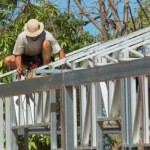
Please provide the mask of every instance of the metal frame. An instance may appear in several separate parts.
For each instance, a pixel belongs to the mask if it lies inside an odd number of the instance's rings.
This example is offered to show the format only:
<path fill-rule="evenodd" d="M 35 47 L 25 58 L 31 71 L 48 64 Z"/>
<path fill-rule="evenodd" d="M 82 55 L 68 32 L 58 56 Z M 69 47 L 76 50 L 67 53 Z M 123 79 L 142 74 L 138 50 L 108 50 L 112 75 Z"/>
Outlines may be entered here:
<path fill-rule="evenodd" d="M 39 68 L 34 71 L 38 74 L 44 72 L 48 73 L 50 75 L 43 77 L 37 77 L 32 79 L 17 81 L 15 75 L 14 77 L 15 81 L 8 84 L 0 84 L 0 97 L 1 99 L 5 97 L 6 109 L 6 130 L 5 130 L 5 125 L 1 124 L 0 137 L 3 138 L 6 134 L 6 149 L 10 149 L 14 150 L 18 149 L 17 138 L 18 134 L 23 134 L 25 138 L 25 149 L 28 150 L 28 135 L 33 133 L 40 134 L 51 134 L 51 149 L 53 150 L 61 148 L 63 149 L 92 149 L 103 150 L 103 134 L 119 134 L 122 138 L 122 149 L 137 147 L 150 147 L 149 142 L 149 105 L 148 76 L 150 72 L 149 66 L 150 62 L 148 55 L 147 51 L 143 54 L 134 50 L 140 46 L 146 46 L 150 41 L 150 27 L 149 27 L 120 38 L 103 43 L 96 43 L 66 55 L 66 58 L 62 59 L 50 64 Z M 56 117 L 57 111 L 55 106 L 59 99 L 60 103 L 60 124 Z M 70 69 L 64 69 L 58 70 L 57 68 L 64 64 L 65 62 Z M 3 120 L 3 104 L 1 100 L 0 107 L 1 108 L 0 119 Z M 61 135 L 61 147 L 58 144 L 58 135 Z M 5 147 L 2 139 L 0 142 L 0 148 Z M 13 71 L 0 76 L 1 77 L 17 72 Z M 132 59 L 129 57 L 130 52 L 136 56 Z M 52 69 L 49 70 L 42 70 L 48 66 Z M 117 125 L 112 125 L 112 121 L 116 121 Z M 61 128 L 58 129 L 59 124 Z"/>
<path fill-rule="evenodd" d="M 19 100 L 20 100 L 18 111 L 20 115 L 18 117 L 27 114 L 22 112 L 24 105 L 27 108 L 23 111 L 29 112 L 31 116 L 32 112 L 31 108 L 33 108 L 33 112 L 36 112 L 34 118 L 38 117 L 36 121 L 31 121 L 30 116 L 28 116 L 28 112 L 26 117 L 28 121 L 20 121 L 15 125 L 14 119 L 10 120 L 10 109 L 7 109 L 6 114 L 6 125 L 7 145 L 8 150 L 12 143 L 10 140 L 17 141 L 17 132 L 18 128 L 22 128 L 27 129 L 33 127 L 46 125 L 50 120 L 44 119 L 44 117 L 48 118 L 50 117 L 46 116 L 48 109 L 44 106 L 51 105 L 50 114 L 55 116 L 51 119 L 51 130 L 53 142 L 53 149 L 57 148 L 56 141 L 56 126 L 55 107 L 55 98 L 49 92 L 43 92 L 46 91 L 56 91 L 51 89 L 62 89 L 63 93 L 62 110 L 63 119 L 62 130 L 62 134 L 64 141 L 62 141 L 64 144 L 63 148 L 66 149 L 73 147 L 75 148 L 80 147 L 76 139 L 76 144 L 74 144 L 75 139 L 74 136 L 74 131 L 77 131 L 77 127 L 74 126 L 75 106 L 73 106 L 75 99 L 76 95 L 75 89 L 76 85 L 81 86 L 81 98 L 85 97 L 86 94 L 85 103 L 82 104 L 81 110 L 83 109 L 82 116 L 80 121 L 86 120 L 82 125 L 81 129 L 84 139 L 80 140 L 87 141 L 85 142 L 81 142 L 83 146 L 87 145 L 90 140 L 91 140 L 91 148 L 97 147 L 99 149 L 98 145 L 102 145 L 96 142 L 99 138 L 100 142 L 104 141 L 96 134 L 95 133 L 96 125 L 96 118 L 103 121 L 111 120 L 115 120 L 116 118 L 109 116 L 103 116 L 103 114 L 100 116 L 94 110 L 98 110 L 99 111 L 98 101 L 95 104 L 94 100 L 96 99 L 101 101 L 104 100 L 99 94 L 100 89 L 102 93 L 102 86 L 100 86 L 101 82 L 105 81 L 112 81 L 112 79 L 119 80 L 119 79 L 124 80 L 125 86 L 124 92 L 126 96 L 124 96 L 125 99 L 121 102 L 124 112 L 122 118 L 124 122 L 122 122 L 122 138 L 124 139 L 124 146 L 128 145 L 132 146 L 134 143 L 130 138 L 130 129 L 128 128 L 131 124 L 131 120 L 129 117 L 131 114 L 129 110 L 132 108 L 130 107 L 132 99 L 128 98 L 130 94 L 125 92 L 130 92 L 129 88 L 131 84 L 132 78 L 135 76 L 139 76 L 150 73 L 149 65 L 150 59 L 148 58 L 141 59 L 127 62 L 123 62 L 120 64 L 115 64 L 93 68 L 91 68 L 84 70 L 80 70 L 64 73 L 66 74 L 58 74 L 54 76 L 41 77 L 23 81 L 0 85 L 0 97 L 15 96 L 17 91 L 19 95 L 22 95 Z M 143 90 L 144 98 L 142 104 L 143 108 L 145 111 L 143 115 L 147 121 L 148 115 L 147 113 L 149 109 L 147 103 L 148 103 L 147 98 L 148 80 L 143 76 L 141 86 L 139 87 Z M 148 127 L 146 123 L 145 129 L 143 135 L 145 137 L 144 141 L 145 145 L 149 143 L 147 136 L 148 136 Z M 9 108 L 13 98 L 6 98 L 6 107 Z M 97 123 L 97 133 L 111 133 L 111 131 L 109 132 L 102 131 Z M 21 104 L 23 96 L 27 101 L 25 105 Z M 139 136 L 139 129 L 135 132 L 132 133 Z M 128 81 L 125 77 L 130 77 L 131 75 L 130 82 L 125 82 Z M 16 142 L 13 142 L 15 149 L 17 149 L 17 145 Z M 129 131 L 128 135 L 125 134 L 125 131 Z M 25 97 L 24 94 L 27 94 L 28 98 Z M 25 87 L 22 91 L 21 87 Z M 35 87 L 30 85 L 37 85 Z M 33 107 L 31 102 L 31 101 L 33 101 Z M 97 116 L 95 119 L 95 114 L 97 114 Z M 51 96 L 54 98 L 52 101 Z M 59 77 L 60 81 L 57 81 Z M 107 91 L 111 92 L 111 89 Z M 115 93 L 110 95 L 116 95 Z M 80 102 L 83 102 L 82 98 Z M 97 105 L 98 109 L 95 109 Z M 89 126 L 91 128 L 85 128 Z M 90 139 L 90 135 L 92 135 L 91 139 Z M 32 93 L 34 94 L 29 94 L 29 92 Z M 82 107 L 85 106 L 84 110 Z M 91 118 L 92 120 L 87 121 Z M 138 67 L 140 69 L 135 69 Z M 58 85 L 59 83 L 64 83 Z M 50 103 L 48 102 L 50 98 Z M 125 122 L 125 127 L 123 125 Z M 31 99 L 28 97 L 32 97 Z M 10 107 L 13 109 L 14 107 Z M 28 110 L 30 107 L 30 111 Z M 36 113 L 38 110 L 38 114 Z M 47 121 L 44 123 L 43 121 Z M 96 137 L 98 138 L 96 141 Z M 103 119 L 101 118 L 106 117 Z"/>

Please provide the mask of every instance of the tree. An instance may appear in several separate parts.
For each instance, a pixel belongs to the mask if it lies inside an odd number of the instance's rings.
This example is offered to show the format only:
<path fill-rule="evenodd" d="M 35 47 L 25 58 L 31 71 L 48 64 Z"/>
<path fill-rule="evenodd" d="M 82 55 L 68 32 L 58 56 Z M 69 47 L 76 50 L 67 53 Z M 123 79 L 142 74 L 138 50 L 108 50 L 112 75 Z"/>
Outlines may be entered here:
<path fill-rule="evenodd" d="M 129 31 L 132 32 L 148 26 L 150 25 L 150 10 L 149 12 L 150 6 L 150 2 L 149 0 L 145 0 L 141 2 L 142 1 L 137 0 L 139 5 L 138 6 L 136 10 L 135 11 L 136 15 L 137 13 L 136 17 L 133 17 L 131 10 L 130 12 L 130 16 L 131 16 L 129 20 Z"/>
<path fill-rule="evenodd" d="M 79 0 L 74 0 L 74 1 L 79 9 L 85 17 L 89 20 L 88 23 L 92 22 L 94 26 L 99 30 L 100 34 L 100 40 L 102 41 L 106 41 L 110 39 L 110 38 L 114 38 L 122 36 L 128 33 L 129 29 L 130 27 L 131 29 L 131 23 L 129 28 L 128 29 L 129 21 L 130 23 L 129 19 L 132 20 L 132 28 L 135 30 L 142 28 L 142 26 L 136 27 L 135 27 L 137 23 L 135 20 L 137 20 L 140 16 L 144 16 L 143 18 L 147 19 L 147 21 L 145 20 L 147 22 L 146 26 L 150 25 L 150 18 L 148 13 L 148 7 L 150 7 L 150 5 L 144 5 L 150 1 L 146 0 L 145 0 L 141 2 L 140 0 L 134 0 L 134 3 L 132 0 L 132 2 L 128 0 L 99 0 L 95 1 L 95 5 L 93 9 L 91 6 L 91 9 L 95 11 L 91 12 L 93 11 L 89 11 L 88 12 L 89 8 L 83 7 L 79 2 Z M 134 8 L 133 10 L 132 6 L 135 5 L 141 13 L 141 15 L 137 12 L 137 17 L 135 14 L 133 17 Z M 87 21 L 85 21 L 86 23 L 87 25 Z M 129 15 L 130 13 L 130 17 Z"/>

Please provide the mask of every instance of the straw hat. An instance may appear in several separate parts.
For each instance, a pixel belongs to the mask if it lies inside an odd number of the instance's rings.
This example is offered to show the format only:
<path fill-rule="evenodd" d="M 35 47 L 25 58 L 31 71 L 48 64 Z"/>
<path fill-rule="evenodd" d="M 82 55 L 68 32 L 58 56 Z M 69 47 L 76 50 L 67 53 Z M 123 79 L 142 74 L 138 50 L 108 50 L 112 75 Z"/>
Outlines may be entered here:
<path fill-rule="evenodd" d="M 43 32 L 44 28 L 44 24 L 43 23 L 38 21 L 39 20 L 34 19 L 30 19 L 24 26 L 24 30 L 27 36 L 31 37 L 35 37 L 39 35 Z"/>

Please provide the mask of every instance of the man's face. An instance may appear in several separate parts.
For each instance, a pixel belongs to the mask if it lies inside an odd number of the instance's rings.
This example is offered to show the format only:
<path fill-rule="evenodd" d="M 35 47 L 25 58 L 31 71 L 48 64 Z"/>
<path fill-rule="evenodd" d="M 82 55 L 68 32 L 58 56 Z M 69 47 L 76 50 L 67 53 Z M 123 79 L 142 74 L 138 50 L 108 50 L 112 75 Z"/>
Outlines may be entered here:
<path fill-rule="evenodd" d="M 35 41 L 37 40 L 39 36 L 35 36 L 37 37 L 31 37 L 32 40 Z"/>

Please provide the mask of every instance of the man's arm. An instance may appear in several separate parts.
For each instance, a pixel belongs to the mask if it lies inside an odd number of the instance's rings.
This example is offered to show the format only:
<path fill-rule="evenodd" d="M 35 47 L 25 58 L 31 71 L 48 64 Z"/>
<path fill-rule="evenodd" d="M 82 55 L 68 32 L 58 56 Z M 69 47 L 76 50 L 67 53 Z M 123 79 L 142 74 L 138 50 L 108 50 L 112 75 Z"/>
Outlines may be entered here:
<path fill-rule="evenodd" d="M 17 55 L 15 60 L 17 72 L 20 74 L 22 73 L 22 60 L 21 55 Z"/>
<path fill-rule="evenodd" d="M 59 53 L 59 58 L 61 59 L 65 58 L 65 53 L 63 49 L 61 49 Z M 68 66 L 64 63 L 61 67 L 62 67 L 62 69 L 68 68 L 66 67 Z"/>
<path fill-rule="evenodd" d="M 59 52 L 59 58 L 61 59 L 65 58 L 65 53 L 63 49 L 62 48 Z"/>

